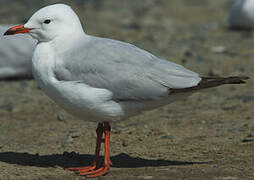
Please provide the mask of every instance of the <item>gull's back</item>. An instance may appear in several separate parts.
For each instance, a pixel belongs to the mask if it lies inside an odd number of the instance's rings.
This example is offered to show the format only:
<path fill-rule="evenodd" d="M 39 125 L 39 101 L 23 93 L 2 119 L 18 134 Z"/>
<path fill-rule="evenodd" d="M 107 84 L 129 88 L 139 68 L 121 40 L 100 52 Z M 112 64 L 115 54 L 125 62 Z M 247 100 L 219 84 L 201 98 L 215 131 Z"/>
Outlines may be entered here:
<path fill-rule="evenodd" d="M 61 66 L 56 66 L 55 73 L 57 78 L 62 81 L 79 81 L 93 87 L 106 89 L 111 91 L 113 94 L 113 99 L 117 101 L 136 100 L 153 100 L 168 96 L 169 90 L 171 88 L 185 88 L 197 85 L 201 79 L 198 74 L 186 69 L 182 66 L 159 58 L 146 51 L 139 48 L 133 45 L 119 41 L 104 38 L 100 38 L 86 35 L 80 39 L 76 46 L 67 51 L 66 51 L 59 55 L 62 61 Z"/>

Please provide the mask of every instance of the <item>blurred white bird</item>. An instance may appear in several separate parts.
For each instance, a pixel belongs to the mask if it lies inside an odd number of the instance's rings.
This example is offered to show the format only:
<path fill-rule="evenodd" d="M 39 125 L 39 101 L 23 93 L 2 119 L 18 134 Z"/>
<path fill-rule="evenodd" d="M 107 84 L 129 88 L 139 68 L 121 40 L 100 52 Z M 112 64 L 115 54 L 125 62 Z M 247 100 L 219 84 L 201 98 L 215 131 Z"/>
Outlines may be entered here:
<path fill-rule="evenodd" d="M 232 28 L 243 29 L 249 29 L 254 27 L 254 0 L 235 0 L 234 3 L 233 7 L 229 15 L 228 19 L 229 23 Z"/>
<path fill-rule="evenodd" d="M 33 37 L 38 40 L 32 60 L 32 66 L 33 74 L 43 91 L 58 104 L 72 114 L 85 120 L 98 122 L 95 158 L 91 166 L 84 167 L 68 168 L 75 171 L 80 175 L 89 175 L 89 177 L 94 177 L 103 175 L 107 173 L 112 163 L 110 159 L 110 122 L 114 122 L 121 121 L 142 111 L 151 109 L 171 103 L 177 97 L 186 97 L 186 93 L 217 86 L 224 84 L 236 84 L 245 83 L 246 77 L 231 77 L 225 78 L 201 77 L 196 73 L 189 70 L 180 65 L 174 63 L 157 57 L 148 52 L 130 44 L 115 40 L 92 36 L 85 34 L 81 25 L 79 18 L 69 6 L 62 4 L 55 4 L 41 9 L 34 14 L 26 24 L 13 27 L 6 31 L 4 35 L 10 35 L 20 33 L 28 33 Z M 103 132 L 105 136 L 105 157 L 103 166 L 99 168 L 99 155 Z"/>
<path fill-rule="evenodd" d="M 8 38 L 1 36 L 0 39 L 0 79 L 19 78 L 25 78 L 32 77 L 32 62 L 31 64 L 32 56 L 36 44 L 36 40 L 27 35 L 18 35 L 10 38 Z M 0 25 L 0 33 L 3 34 L 6 30 L 9 26 L 10 27 L 14 25 Z"/>

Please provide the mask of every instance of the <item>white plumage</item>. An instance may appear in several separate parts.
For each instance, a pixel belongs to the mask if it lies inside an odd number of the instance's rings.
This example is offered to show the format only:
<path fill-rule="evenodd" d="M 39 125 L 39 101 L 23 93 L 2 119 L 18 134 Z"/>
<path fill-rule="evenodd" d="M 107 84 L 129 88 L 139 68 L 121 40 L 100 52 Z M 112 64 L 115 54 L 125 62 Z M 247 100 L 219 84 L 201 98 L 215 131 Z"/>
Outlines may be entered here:
<path fill-rule="evenodd" d="M 46 93 L 50 97 L 58 104 L 71 113 L 85 120 L 98 121 L 117 121 L 138 113 L 137 109 L 128 107 L 133 105 L 134 101 L 139 108 L 139 111 L 145 110 L 169 103 L 171 102 L 169 95 L 170 88 L 182 88 L 191 87 L 197 85 L 201 79 L 199 75 L 176 64 L 159 58 L 142 49 L 130 44 L 114 40 L 96 37 L 85 34 L 77 16 L 69 6 L 59 4 L 46 7 L 36 12 L 24 26 L 27 28 L 35 28 L 29 33 L 39 41 L 36 47 L 32 62 L 33 72 L 35 78 L 41 87 Z M 51 19 L 51 24 L 44 24 L 45 19 Z"/>

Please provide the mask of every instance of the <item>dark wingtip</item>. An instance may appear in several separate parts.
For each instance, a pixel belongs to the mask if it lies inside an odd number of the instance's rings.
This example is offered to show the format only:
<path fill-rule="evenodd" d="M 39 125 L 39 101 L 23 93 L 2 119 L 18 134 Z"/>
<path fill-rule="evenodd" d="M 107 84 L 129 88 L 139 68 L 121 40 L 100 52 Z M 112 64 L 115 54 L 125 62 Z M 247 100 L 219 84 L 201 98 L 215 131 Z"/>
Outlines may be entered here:
<path fill-rule="evenodd" d="M 215 80 L 224 82 L 224 84 L 239 84 L 246 83 L 246 79 L 247 80 L 251 78 L 247 76 L 232 76 L 230 77 L 202 77 L 202 80 L 208 81 Z"/>
<path fill-rule="evenodd" d="M 246 83 L 246 80 L 251 79 L 247 76 L 233 76 L 229 77 L 201 77 L 202 79 L 199 83 L 198 85 L 192 87 L 180 89 L 170 89 L 170 94 L 180 93 L 184 93 L 198 90 L 210 88 L 215 87 L 226 84 L 242 84 Z"/>

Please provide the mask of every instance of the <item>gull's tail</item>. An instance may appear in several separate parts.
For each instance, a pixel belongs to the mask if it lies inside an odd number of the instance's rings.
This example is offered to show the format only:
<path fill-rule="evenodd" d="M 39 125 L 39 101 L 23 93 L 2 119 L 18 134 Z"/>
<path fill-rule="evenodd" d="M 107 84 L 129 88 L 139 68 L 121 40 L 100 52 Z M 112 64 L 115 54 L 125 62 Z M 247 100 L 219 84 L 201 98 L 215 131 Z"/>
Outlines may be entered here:
<path fill-rule="evenodd" d="M 227 84 L 241 84 L 246 83 L 245 79 L 246 80 L 250 78 L 246 76 L 241 77 L 235 76 L 231 76 L 233 77 L 201 77 L 201 81 L 198 84 L 198 85 L 192 87 L 180 89 L 170 89 L 170 94 L 181 93 L 190 92 L 198 90 L 205 89 L 222 85 Z"/>

